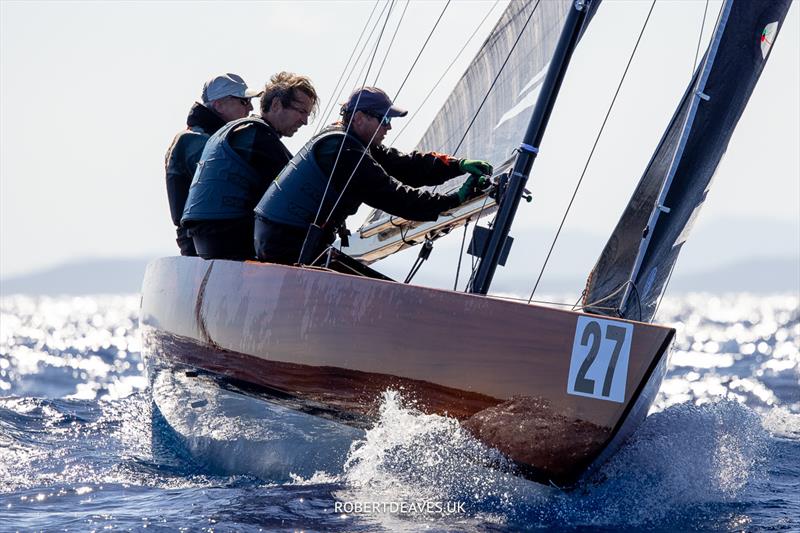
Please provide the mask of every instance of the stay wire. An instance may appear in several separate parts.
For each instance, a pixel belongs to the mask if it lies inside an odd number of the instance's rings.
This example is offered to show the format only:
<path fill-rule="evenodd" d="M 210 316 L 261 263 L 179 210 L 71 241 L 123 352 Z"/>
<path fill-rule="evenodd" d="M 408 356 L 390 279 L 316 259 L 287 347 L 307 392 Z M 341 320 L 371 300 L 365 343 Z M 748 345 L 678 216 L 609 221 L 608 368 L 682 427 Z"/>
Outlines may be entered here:
<path fill-rule="evenodd" d="M 341 200 L 353 178 L 358 168 L 365 157 L 371 144 L 380 129 L 376 129 L 363 151 L 351 174 L 346 182 L 323 224 L 327 224 Z M 410 76 L 443 16 L 452 0 L 448 0 L 427 37 L 404 79 L 395 95 L 394 101 L 396 100 Z M 332 171 L 327 183 L 325 193 L 326 194 L 332 180 L 333 175 L 341 153 L 345 143 L 344 140 L 340 146 Z M 319 219 L 319 214 L 322 208 L 324 201 L 325 195 L 323 195 L 315 221 Z M 349 132 L 351 121 L 346 127 L 345 136 Z M 353 109 L 358 109 L 358 102 L 360 99 L 360 95 Z M 389 109 L 384 114 L 383 119 L 387 116 Z"/>
<path fill-rule="evenodd" d="M 698 36 L 698 40 L 692 70 L 690 74 L 690 79 L 694 76 L 694 72 L 697 67 L 697 62 L 699 55 L 704 28 L 707 14 L 709 4 L 709 0 L 706 0 L 705 7 L 701 24 L 701 28 Z"/>
<path fill-rule="evenodd" d="M 473 116 L 456 148 L 452 151 L 452 155 L 455 156 L 463 143 L 498 80 L 527 27 L 532 17 L 535 13 L 541 1 L 542 0 L 537 0 L 537 1 L 519 33 L 514 43 L 508 53 L 505 59 Z"/>
<path fill-rule="evenodd" d="M 464 226 L 464 231 L 462 237 L 461 243 L 460 252 L 458 256 L 458 260 L 456 272 L 453 289 L 455 292 L 457 289 L 457 285 L 459 280 L 460 272 L 461 265 L 464 252 L 464 247 L 469 225 L 470 223 L 470 219 L 467 219 Z"/>
<path fill-rule="evenodd" d="M 343 138 L 338 151 L 329 177 L 327 181 L 325 190 L 321 198 L 319 207 L 314 219 L 315 226 L 319 220 L 319 217 L 323 207 L 324 203 L 326 197 L 332 181 L 332 178 L 341 155 L 345 143 Z M 355 108 L 358 109 L 358 103 L 360 102 L 361 94 L 368 78 L 371 67 L 376 55 L 380 41 L 385 30 L 391 11 L 387 15 L 377 40 L 365 75 L 361 87 L 362 91 L 360 91 L 355 103 Z M 343 195 L 340 194 L 329 215 L 323 225 L 327 223 L 336 206 L 338 206 L 339 201 Z M 345 139 L 349 132 L 351 123 L 348 123 L 345 132 Z M 366 149 L 358 163 L 363 159 Z M 352 173 L 350 177 L 352 180 Z M 377 128 L 375 134 L 378 131 Z"/>
<path fill-rule="evenodd" d="M 391 49 L 404 18 L 410 4 L 411 0 L 407 0 L 404 8 L 388 46 L 386 51 L 382 62 L 380 66 L 373 82 L 373 86 L 377 86 L 378 79 L 388 58 Z"/>
<path fill-rule="evenodd" d="M 393 146 L 398 139 L 406 130 L 432 95 L 435 90 L 439 85 L 467 47 L 492 12 L 498 4 L 500 0 L 496 0 L 486 13 L 481 21 L 475 28 L 470 36 L 453 59 L 440 77 L 430 90 L 414 112 L 405 123 L 403 127 L 394 137 L 389 146 Z M 393 216 L 389 213 L 389 221 L 392 223 Z M 436 187 L 433 187 L 432 192 L 436 192 Z"/>
<path fill-rule="evenodd" d="M 614 95 L 602 123 L 583 169 L 561 221 L 555 236 L 545 259 L 529 298 L 530 303 L 537 289 L 560 234 L 562 230 L 567 217 L 576 197 L 603 132 L 614 106 L 641 40 L 657 0 L 653 0 L 641 30 L 623 73 Z"/>
<path fill-rule="evenodd" d="M 355 53 L 358 48 L 362 38 L 370 24 L 371 21 L 377 7 L 381 2 L 381 0 L 376 0 L 372 10 L 362 29 L 361 33 L 358 38 L 342 71 L 331 94 L 331 96 L 323 111 L 315 122 L 321 122 L 324 124 L 326 117 L 330 110 L 330 106 L 337 100 L 336 96 L 342 82 Z M 319 125 L 315 124 L 315 134 Z M 364 45 L 366 48 L 366 41 Z M 359 59 L 361 55 L 359 54 Z"/>
<path fill-rule="evenodd" d="M 342 84 L 334 93 L 326 109 L 325 113 L 320 115 L 320 122 L 315 130 L 314 136 L 327 124 L 328 118 L 333 111 L 338 101 L 341 100 L 342 94 L 350 79 L 354 73 L 364 52 L 368 49 L 370 45 L 369 41 L 377 28 L 384 13 L 394 2 L 390 3 L 383 2 L 384 6 L 380 12 L 356 59 L 351 66 L 350 71 L 347 75 Z M 375 54 L 381 37 L 379 36 L 375 46 Z M 384 24 L 384 29 L 388 18 L 388 14 Z M 361 66 L 363 72 L 364 65 Z M 377 1 L 381 4 L 381 0 Z"/>
<path fill-rule="evenodd" d="M 397 134 L 393 138 L 391 145 L 395 143 L 406 130 L 424 106 L 450 70 L 455 64 L 489 16 L 498 4 L 500 0 L 496 0 L 495 2 L 486 13 L 483 18 L 473 31 L 467 40 L 445 70 L 437 81 L 428 92 L 413 114 L 409 118 Z"/>

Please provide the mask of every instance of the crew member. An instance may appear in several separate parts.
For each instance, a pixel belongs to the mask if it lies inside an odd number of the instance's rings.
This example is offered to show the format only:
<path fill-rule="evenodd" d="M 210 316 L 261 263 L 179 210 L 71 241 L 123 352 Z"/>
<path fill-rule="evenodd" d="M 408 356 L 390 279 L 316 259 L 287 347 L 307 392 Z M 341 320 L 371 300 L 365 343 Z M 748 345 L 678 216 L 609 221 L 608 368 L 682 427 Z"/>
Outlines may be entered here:
<path fill-rule="evenodd" d="M 209 139 L 193 179 L 181 222 L 189 230 L 198 254 L 205 259 L 223 259 L 244 260 L 254 258 L 253 236 L 254 228 L 253 209 L 270 184 L 293 156 L 281 141 L 281 137 L 291 137 L 301 126 L 306 125 L 317 104 L 317 94 L 308 77 L 282 71 L 273 76 L 265 86 L 260 102 L 260 117 L 253 116 L 229 123 Z"/>
<path fill-rule="evenodd" d="M 183 256 L 197 256 L 193 242 L 180 223 L 191 183 L 196 167 L 208 138 L 228 122 L 246 117 L 253 108 L 250 98 L 262 95 L 260 91 L 249 89 L 242 78 L 235 74 L 228 73 L 214 77 L 205 83 L 202 92 L 202 102 L 194 102 L 186 121 L 187 128 L 176 135 L 167 152 L 165 159 L 167 192 L 171 216 L 176 227 L 177 237 L 176 241 Z"/>
<path fill-rule="evenodd" d="M 383 90 L 372 87 L 366 87 L 354 92 L 342 107 L 342 121 L 325 129 L 304 146 L 275 180 L 257 206 L 254 238 L 258 260 L 288 264 L 300 262 L 301 251 L 305 262 L 311 262 L 334 240 L 336 231 L 363 203 L 409 220 L 422 221 L 436 220 L 441 213 L 456 207 L 488 186 L 488 180 L 478 177 L 492 172 L 492 166 L 484 161 L 458 159 L 434 152 L 405 154 L 382 144 L 394 118 L 406 116 L 408 112 L 395 106 Z M 415 187 L 438 185 L 465 172 L 472 174 L 458 192 L 446 195 L 430 193 Z M 303 249 L 307 234 L 311 236 Z"/>

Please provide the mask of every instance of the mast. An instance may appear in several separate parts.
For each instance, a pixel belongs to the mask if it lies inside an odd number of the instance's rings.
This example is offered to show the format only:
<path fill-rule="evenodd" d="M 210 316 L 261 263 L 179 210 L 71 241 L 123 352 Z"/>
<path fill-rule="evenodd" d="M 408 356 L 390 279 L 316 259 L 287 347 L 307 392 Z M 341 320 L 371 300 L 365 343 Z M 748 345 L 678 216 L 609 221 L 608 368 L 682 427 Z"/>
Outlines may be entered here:
<path fill-rule="evenodd" d="M 587 18 L 592 0 L 574 0 L 566 19 L 527 129 L 519 150 L 511 175 L 507 189 L 500 202 L 497 216 L 479 260 L 478 270 L 469 288 L 470 292 L 480 294 L 487 293 L 507 238 L 534 161 L 538 153 L 538 149 L 568 65 Z"/>

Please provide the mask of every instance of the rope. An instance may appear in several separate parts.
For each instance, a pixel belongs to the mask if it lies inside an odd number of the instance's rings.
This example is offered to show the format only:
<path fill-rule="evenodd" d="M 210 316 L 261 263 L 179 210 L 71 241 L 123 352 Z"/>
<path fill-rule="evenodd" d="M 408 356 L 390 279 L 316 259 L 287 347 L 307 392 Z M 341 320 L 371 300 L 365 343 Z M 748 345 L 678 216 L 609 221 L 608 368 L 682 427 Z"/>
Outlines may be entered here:
<path fill-rule="evenodd" d="M 564 224 L 576 197 L 601 136 L 603 132 L 616 101 L 638 47 L 657 0 L 653 0 L 641 30 L 611 102 L 594 142 L 587 160 L 559 226 L 528 300 L 532 299 L 534 294 L 537 289 Z"/>
<path fill-rule="evenodd" d="M 499 70 L 486 93 L 483 99 L 479 105 L 456 148 L 452 151 L 452 155 L 458 154 L 457 153 L 478 116 L 490 94 L 493 89 L 516 47 L 533 15 L 538 7 L 541 0 L 537 0 L 535 5 L 525 22 L 516 39 Z"/>
<path fill-rule="evenodd" d="M 407 1 L 388 46 L 382 62 L 375 77 L 373 84 L 373 86 L 377 86 L 377 82 L 385 64 L 400 27 L 405 16 L 407 10 L 410 4 L 410 0 Z"/>
<path fill-rule="evenodd" d="M 331 173 L 326 184 L 326 187 L 321 199 L 319 207 L 314 219 L 314 224 L 317 224 L 328 191 L 331 183 L 334 172 L 339 160 L 345 143 L 343 141 L 340 146 L 332 168 Z M 371 59 L 361 87 L 362 91 L 364 87 L 372 65 L 377 54 L 378 46 L 386 27 L 391 10 L 387 15 L 375 45 Z M 355 104 L 356 110 L 361 97 L 361 93 L 360 91 Z M 349 132 L 351 123 L 348 123 L 345 132 L 345 137 Z M 340 193 L 339 197 L 334 205 L 334 210 L 342 196 Z M 333 208 L 325 222 L 326 224 L 333 212 Z M 359 162 L 360 163 L 366 151 L 366 148 Z M 377 129 L 373 136 L 377 133 Z M 392 3 L 393 6 L 394 1 Z"/>
<path fill-rule="evenodd" d="M 414 113 L 408 119 L 403 127 L 394 137 L 390 145 L 391 147 L 395 143 L 408 127 L 432 95 L 435 90 L 439 85 L 475 36 L 488 17 L 498 4 L 500 0 L 496 0 L 494 4 L 490 8 L 464 44 L 437 81 L 429 91 Z"/>
<path fill-rule="evenodd" d="M 464 252 L 464 248 L 466 236 L 468 232 L 468 227 L 470 223 L 470 219 L 467 220 L 464 226 L 464 231 L 461 242 L 460 250 L 454 283 L 453 290 L 456 291 L 460 275 L 460 270 L 463 256 Z"/>
<path fill-rule="evenodd" d="M 694 72 L 697 67 L 697 60 L 699 56 L 699 52 L 701 44 L 703 32 L 707 14 L 709 4 L 709 0 L 706 0 L 706 2 L 703 17 L 701 24 L 701 28 L 699 33 L 696 51 L 693 63 L 693 67 L 690 75 L 690 79 L 694 76 Z"/>
<path fill-rule="evenodd" d="M 358 168 L 365 157 L 379 129 L 376 129 L 362 153 L 351 174 L 346 182 L 323 224 L 327 224 L 344 195 Z M 427 37 L 398 90 L 393 100 L 396 100 L 416 65 L 448 7 L 452 0 L 448 0 Z M 345 143 L 343 139 L 326 186 L 325 193 L 326 195 L 341 153 Z M 315 222 L 318 218 L 324 202 L 325 195 L 323 195 Z M 346 127 L 345 136 L 349 131 L 352 121 Z M 360 95 L 353 109 L 358 109 Z M 389 110 L 388 108 L 384 115 L 384 119 Z"/>
<path fill-rule="evenodd" d="M 338 80 L 337 81 L 328 103 L 325 107 L 323 112 L 316 119 L 323 124 L 325 123 L 325 118 L 329 112 L 331 106 L 337 100 L 336 95 L 342 81 L 355 52 L 358 47 L 365 32 L 370 23 L 377 7 L 381 2 L 381 0 L 376 0 L 375 4 L 352 50 L 349 58 L 342 71 Z M 354 68 L 363 53 L 369 39 L 377 26 L 377 21 L 375 26 L 373 26 L 373 30 L 365 42 L 361 52 L 356 60 L 353 67 Z M 315 135 L 317 132 L 320 125 L 315 125 Z M 351 73 L 347 78 L 348 80 L 352 72 L 352 68 Z"/>

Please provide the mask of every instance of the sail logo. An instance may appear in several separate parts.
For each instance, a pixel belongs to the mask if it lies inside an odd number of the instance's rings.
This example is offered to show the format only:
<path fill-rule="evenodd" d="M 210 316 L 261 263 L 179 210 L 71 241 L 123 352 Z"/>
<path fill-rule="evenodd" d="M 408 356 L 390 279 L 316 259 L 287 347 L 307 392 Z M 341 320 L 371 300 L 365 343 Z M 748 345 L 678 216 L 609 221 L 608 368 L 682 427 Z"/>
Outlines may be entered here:
<path fill-rule="evenodd" d="M 589 316 L 578 316 L 570 363 L 567 387 L 568 394 L 622 403 L 624 402 L 631 344 L 634 326 L 630 323 L 621 322 Z"/>
<path fill-rule="evenodd" d="M 760 40 L 760 44 L 762 56 L 762 59 L 766 59 L 767 56 L 777 34 L 778 22 L 772 22 L 764 27 L 761 33 Z"/>

